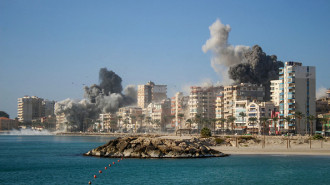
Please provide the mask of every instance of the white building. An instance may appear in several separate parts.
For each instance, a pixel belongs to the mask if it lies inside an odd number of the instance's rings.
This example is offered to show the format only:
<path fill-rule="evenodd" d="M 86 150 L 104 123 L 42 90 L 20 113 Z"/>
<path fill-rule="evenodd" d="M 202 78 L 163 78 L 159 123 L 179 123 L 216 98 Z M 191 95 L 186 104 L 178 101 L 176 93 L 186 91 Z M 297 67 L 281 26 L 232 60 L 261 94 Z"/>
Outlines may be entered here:
<path fill-rule="evenodd" d="M 315 103 L 316 99 L 315 92 L 315 73 L 316 75 L 315 67 L 311 66 L 302 66 L 302 63 L 296 62 L 285 62 L 285 66 L 280 69 L 279 76 L 279 80 L 281 80 L 280 93 L 280 116 L 285 117 L 290 116 L 294 118 L 295 112 L 299 112 L 303 113 L 306 117 L 310 115 L 315 115 L 316 111 L 316 107 Z M 306 128 L 306 124 L 302 120 L 298 126 L 298 119 L 295 119 L 296 121 L 295 125 L 285 122 L 284 123 L 284 130 L 290 130 L 295 129 L 295 133 L 302 134 L 306 133 L 306 129 L 309 130 L 309 128 Z M 315 132 L 316 124 L 313 124 L 314 128 L 313 129 Z"/>
<path fill-rule="evenodd" d="M 282 80 L 271 80 L 271 100 L 274 104 L 275 106 L 279 106 L 280 102 L 280 90 L 281 92 L 280 86 L 282 82 Z"/>

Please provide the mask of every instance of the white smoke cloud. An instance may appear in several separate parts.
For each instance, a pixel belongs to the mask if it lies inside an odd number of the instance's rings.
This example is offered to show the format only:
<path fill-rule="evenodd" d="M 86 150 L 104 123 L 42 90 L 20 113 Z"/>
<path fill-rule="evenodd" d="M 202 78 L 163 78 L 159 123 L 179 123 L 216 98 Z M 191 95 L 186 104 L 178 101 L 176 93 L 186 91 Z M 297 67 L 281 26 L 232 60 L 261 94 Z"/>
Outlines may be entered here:
<path fill-rule="evenodd" d="M 318 99 L 323 98 L 327 96 L 326 91 L 327 93 L 327 89 L 325 87 L 321 87 L 317 89 L 316 94 L 316 99 Z"/>
<path fill-rule="evenodd" d="M 226 85 L 232 82 L 228 76 L 228 68 L 234 65 L 245 62 L 244 59 L 244 52 L 248 51 L 251 47 L 241 45 L 233 46 L 228 43 L 229 32 L 231 31 L 230 25 L 226 25 L 222 24 L 218 18 L 209 28 L 210 32 L 210 37 L 202 47 L 204 53 L 211 51 L 212 53 L 211 65 L 215 71 L 222 77 L 222 82 Z"/>

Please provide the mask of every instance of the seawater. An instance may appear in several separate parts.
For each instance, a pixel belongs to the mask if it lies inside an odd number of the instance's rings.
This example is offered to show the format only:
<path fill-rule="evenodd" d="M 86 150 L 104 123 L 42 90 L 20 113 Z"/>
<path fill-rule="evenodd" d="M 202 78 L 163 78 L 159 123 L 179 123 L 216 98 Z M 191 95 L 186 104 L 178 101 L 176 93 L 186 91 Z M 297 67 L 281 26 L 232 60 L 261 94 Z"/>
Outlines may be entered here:
<path fill-rule="evenodd" d="M 275 156 L 269 155 L 234 155 L 229 157 L 219 158 L 187 159 L 125 159 L 117 163 L 118 159 L 88 157 L 81 155 L 91 149 L 101 145 L 114 138 L 101 136 L 24 136 L 0 135 L 0 185 L 48 184 L 70 184 L 86 184 L 90 181 L 94 184 L 139 184 L 144 185 L 153 184 L 157 185 L 170 184 L 250 184 L 330 184 L 330 157 L 326 156 L 291 156 L 279 155 Z M 103 168 L 116 161 L 116 163 L 106 170 Z M 94 174 L 98 175 L 96 179 L 92 178 Z M 102 170 L 102 174 L 97 173 Z"/>

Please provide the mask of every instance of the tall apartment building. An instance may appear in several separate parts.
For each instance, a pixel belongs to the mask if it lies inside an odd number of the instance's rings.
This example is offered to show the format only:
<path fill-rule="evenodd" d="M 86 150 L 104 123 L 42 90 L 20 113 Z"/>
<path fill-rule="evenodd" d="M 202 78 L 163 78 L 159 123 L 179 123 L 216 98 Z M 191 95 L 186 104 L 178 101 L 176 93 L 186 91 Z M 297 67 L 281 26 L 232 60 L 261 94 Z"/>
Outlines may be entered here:
<path fill-rule="evenodd" d="M 146 109 L 146 115 L 152 119 L 150 120 L 154 123 L 153 125 L 154 129 L 158 129 L 160 127 L 162 131 L 165 131 L 167 122 L 167 117 L 169 117 L 171 113 L 171 103 L 170 99 L 165 99 L 160 102 L 156 103 L 150 103 Z M 158 124 L 160 125 L 157 125 Z"/>
<path fill-rule="evenodd" d="M 175 127 L 180 127 L 182 128 L 184 126 L 182 122 L 181 124 L 182 119 L 180 119 L 179 115 L 182 114 L 186 116 L 187 116 L 186 110 L 188 110 L 188 104 L 189 96 L 184 96 L 182 92 L 177 92 L 174 97 L 171 98 L 171 115 L 175 117 L 172 120 L 172 124 L 175 124 Z"/>
<path fill-rule="evenodd" d="M 44 100 L 35 96 L 25 96 L 22 98 L 18 98 L 18 118 L 20 122 L 32 121 L 33 119 L 37 119 L 45 116 L 45 114 L 43 102 Z"/>
<path fill-rule="evenodd" d="M 274 106 L 279 106 L 280 102 L 280 86 L 282 82 L 282 80 L 271 80 L 271 92 L 270 90 L 271 94 L 271 101 L 276 105 Z"/>
<path fill-rule="evenodd" d="M 189 97 L 189 101 L 188 106 L 189 104 L 189 112 L 190 110 L 189 117 L 192 119 L 194 119 L 196 115 L 199 115 L 204 118 L 213 119 L 216 117 L 215 111 L 216 109 L 216 99 L 218 94 L 223 90 L 223 86 L 219 86 L 203 87 L 192 86 L 191 89 Z"/>
<path fill-rule="evenodd" d="M 315 99 L 316 101 L 315 84 L 315 76 L 316 72 L 314 66 L 302 66 L 302 63 L 296 62 L 285 62 L 285 66 L 280 68 L 279 75 L 279 80 L 281 80 L 280 93 L 280 116 L 286 117 L 289 116 L 294 116 L 296 111 L 302 112 L 305 116 L 314 115 L 315 117 L 316 110 Z M 296 120 L 295 127 L 295 133 L 302 134 L 306 132 L 306 127 L 303 121 L 300 122 L 300 125 L 298 125 L 298 119 L 294 119 Z M 284 121 L 284 129 L 289 130 L 293 125 Z M 314 126 L 314 132 L 315 130 L 315 123 Z"/>
<path fill-rule="evenodd" d="M 45 117 L 52 116 L 54 115 L 54 111 L 55 103 L 56 103 L 55 101 L 45 100 L 43 102 L 44 111 L 44 115 Z"/>
<path fill-rule="evenodd" d="M 138 85 L 138 98 L 137 96 L 138 102 L 138 106 L 142 108 L 146 108 L 150 103 L 155 102 L 159 102 L 167 98 L 167 85 L 155 85 L 155 83 L 150 81 L 145 85 Z"/>
<path fill-rule="evenodd" d="M 241 84 L 226 86 L 224 88 L 220 95 L 218 95 L 216 103 L 217 111 L 217 118 L 227 118 L 230 116 L 235 116 L 234 113 L 235 106 L 234 106 L 236 101 L 246 100 L 251 102 L 254 101 L 259 101 L 259 102 L 263 101 L 265 94 L 265 89 L 263 86 L 254 84 L 246 83 L 241 83 Z"/>

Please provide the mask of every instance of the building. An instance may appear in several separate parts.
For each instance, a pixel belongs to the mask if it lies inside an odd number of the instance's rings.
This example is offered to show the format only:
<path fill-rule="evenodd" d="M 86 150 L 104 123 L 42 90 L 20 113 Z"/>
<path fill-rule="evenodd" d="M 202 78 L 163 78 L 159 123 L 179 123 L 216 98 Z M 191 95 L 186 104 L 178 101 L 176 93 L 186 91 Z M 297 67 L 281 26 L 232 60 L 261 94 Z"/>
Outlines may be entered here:
<path fill-rule="evenodd" d="M 217 97 L 216 105 L 217 109 L 217 118 L 226 118 L 226 119 L 230 116 L 235 116 L 235 111 L 234 113 L 235 106 L 235 102 L 238 101 L 246 100 L 249 102 L 255 101 L 262 102 L 264 98 L 265 94 L 265 89 L 263 86 L 254 84 L 246 83 L 243 83 L 235 85 L 225 86 L 223 91 Z"/>
<path fill-rule="evenodd" d="M 302 63 L 296 62 L 285 62 L 284 67 L 281 67 L 279 73 L 279 80 L 281 80 L 280 87 L 280 103 L 279 108 L 281 117 L 287 117 L 289 116 L 294 118 L 295 112 L 299 112 L 303 113 L 306 117 L 310 115 L 316 116 L 316 107 L 315 103 L 316 99 L 315 90 L 315 73 L 316 75 L 315 67 L 311 66 L 302 66 Z M 298 134 L 305 134 L 306 132 L 306 127 L 302 121 L 299 126 L 297 119 L 293 119 L 295 120 L 295 132 Z M 282 121 L 285 130 L 289 130 L 289 123 Z M 315 132 L 315 124 L 313 124 L 314 128 L 313 129 Z M 309 129 L 308 125 L 307 129 Z"/>
<path fill-rule="evenodd" d="M 55 115 L 54 111 L 55 103 L 56 103 L 55 101 L 45 100 L 43 102 L 44 112 L 44 116 L 46 117 Z"/>
<path fill-rule="evenodd" d="M 99 120 L 101 128 L 100 130 L 103 131 L 108 132 L 112 131 L 112 132 L 118 129 L 118 126 L 116 114 L 108 113 L 103 113 L 105 114 L 100 114 L 99 116 Z"/>
<path fill-rule="evenodd" d="M 275 106 L 279 106 L 280 102 L 280 86 L 282 82 L 282 80 L 271 80 L 271 87 L 270 85 L 271 91 L 270 89 L 271 93 L 271 100 L 274 104 Z"/>
<path fill-rule="evenodd" d="M 44 100 L 35 96 L 25 96 L 22 98 L 18 98 L 18 118 L 20 122 L 31 122 L 32 120 L 40 118 L 45 116 L 44 104 L 43 102 Z"/>
<path fill-rule="evenodd" d="M 145 85 L 138 85 L 138 93 L 137 97 L 138 101 L 138 106 L 142 108 L 146 108 L 150 103 L 155 102 L 159 102 L 167 98 L 167 85 L 155 85 L 155 83 L 150 81 Z"/>
<path fill-rule="evenodd" d="M 189 96 L 184 96 L 182 92 L 177 92 L 174 97 L 171 98 L 171 116 L 173 116 L 172 123 L 172 127 L 178 128 L 182 128 L 184 127 L 183 123 L 186 117 L 188 116 L 189 112 L 187 114 L 188 106 Z M 180 117 L 180 115 L 182 115 L 185 117 Z"/>
<path fill-rule="evenodd" d="M 119 109 L 117 113 L 116 113 L 119 124 L 118 125 L 119 130 L 122 131 L 137 132 L 140 127 L 142 127 L 142 109 L 141 107 L 129 106 L 127 107 L 123 107 Z"/>
<path fill-rule="evenodd" d="M 19 124 L 18 120 L 8 119 L 10 118 L 4 117 L 0 117 L 0 131 L 6 131 L 16 129 L 18 129 L 18 122 Z"/>
<path fill-rule="evenodd" d="M 216 117 L 216 112 L 215 114 L 216 108 L 216 103 L 217 95 L 223 90 L 222 86 L 201 87 L 196 86 L 192 86 L 190 89 L 189 101 L 188 106 L 189 104 L 189 115 L 190 119 L 195 119 L 196 115 L 200 115 L 202 118 L 213 119 Z"/>
<path fill-rule="evenodd" d="M 171 120 L 167 118 L 169 118 L 171 114 L 171 100 L 169 99 L 165 99 L 160 102 L 156 103 L 150 103 L 146 109 L 146 115 L 149 119 L 150 118 L 148 127 L 152 126 L 152 129 L 157 130 L 165 131 L 167 127 L 166 126 Z"/>

